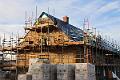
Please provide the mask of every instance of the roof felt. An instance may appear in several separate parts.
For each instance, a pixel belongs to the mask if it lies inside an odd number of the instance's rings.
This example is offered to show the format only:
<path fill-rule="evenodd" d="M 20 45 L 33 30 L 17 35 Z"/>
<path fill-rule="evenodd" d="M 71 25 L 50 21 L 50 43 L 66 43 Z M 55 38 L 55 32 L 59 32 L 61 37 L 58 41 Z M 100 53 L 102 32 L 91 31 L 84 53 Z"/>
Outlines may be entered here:
<path fill-rule="evenodd" d="M 83 30 L 80 29 L 68 23 L 66 23 L 63 21 L 51 15 L 44 12 L 42 12 L 42 13 L 39 18 L 40 18 L 44 15 L 48 16 L 48 18 L 50 18 L 58 28 L 59 28 L 67 35 L 72 39 L 70 40 L 77 41 L 81 41 L 83 38 Z"/>

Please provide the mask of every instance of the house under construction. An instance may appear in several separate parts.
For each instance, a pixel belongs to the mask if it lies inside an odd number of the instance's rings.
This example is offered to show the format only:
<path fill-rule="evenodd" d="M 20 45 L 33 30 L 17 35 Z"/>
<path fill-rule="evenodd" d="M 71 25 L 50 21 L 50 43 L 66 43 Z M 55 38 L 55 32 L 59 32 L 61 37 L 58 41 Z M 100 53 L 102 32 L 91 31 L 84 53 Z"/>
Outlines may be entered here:
<path fill-rule="evenodd" d="M 114 77 L 113 74 L 120 78 L 120 49 L 118 45 L 113 41 L 109 41 L 109 40 L 103 38 L 100 34 L 96 34 L 96 30 L 94 29 L 92 29 L 86 28 L 86 21 L 83 27 L 83 30 L 76 27 L 70 24 L 69 23 L 69 17 L 66 16 L 61 20 L 51 15 L 44 12 L 43 12 L 35 22 L 32 26 L 31 23 L 26 21 L 26 28 L 25 26 L 26 35 L 22 38 L 18 38 L 16 42 L 16 47 L 10 46 L 5 47 L 5 40 L 4 38 L 1 50 L 4 54 L 12 54 L 16 55 L 16 60 L 10 60 L 7 62 L 6 60 L 2 59 L 0 60 L 2 61 L 1 64 L 3 66 L 0 66 L 3 71 L 10 71 L 17 75 L 20 74 L 26 73 L 28 70 L 30 63 L 30 59 L 37 58 L 41 60 L 39 63 L 42 64 L 42 63 L 55 64 L 69 64 L 84 63 L 91 64 L 95 66 L 95 74 L 96 80 L 113 80 Z M 14 43 L 14 41 L 11 36 L 11 40 L 10 43 Z"/>

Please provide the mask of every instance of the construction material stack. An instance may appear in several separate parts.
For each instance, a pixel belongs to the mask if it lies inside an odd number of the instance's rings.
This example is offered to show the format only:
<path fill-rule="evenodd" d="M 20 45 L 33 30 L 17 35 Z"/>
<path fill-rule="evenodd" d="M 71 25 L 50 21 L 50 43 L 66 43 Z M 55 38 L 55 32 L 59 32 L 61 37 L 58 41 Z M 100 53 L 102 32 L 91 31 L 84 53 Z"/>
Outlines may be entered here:
<path fill-rule="evenodd" d="M 74 80 L 75 78 L 75 72 L 74 65 L 72 64 L 58 64 L 57 67 L 57 80 Z"/>
<path fill-rule="evenodd" d="M 75 80 L 96 80 L 95 75 L 95 66 L 91 64 L 85 63 L 79 63 L 75 64 Z"/>
<path fill-rule="evenodd" d="M 32 75 L 30 74 L 21 74 L 18 76 L 18 80 L 32 80 Z"/>
<path fill-rule="evenodd" d="M 36 63 L 32 65 L 31 65 L 29 69 L 28 73 L 32 74 L 32 80 L 56 80 L 56 66 L 51 64 L 42 64 Z"/>

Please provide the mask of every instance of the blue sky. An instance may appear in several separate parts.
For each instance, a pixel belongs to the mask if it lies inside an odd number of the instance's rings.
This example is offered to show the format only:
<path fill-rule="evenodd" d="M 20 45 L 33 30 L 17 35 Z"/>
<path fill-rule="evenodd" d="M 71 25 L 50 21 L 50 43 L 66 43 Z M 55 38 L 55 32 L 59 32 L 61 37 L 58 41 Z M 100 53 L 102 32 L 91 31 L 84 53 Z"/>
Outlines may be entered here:
<path fill-rule="evenodd" d="M 96 27 L 98 31 L 102 34 L 110 36 L 110 37 L 116 39 L 114 40 L 120 41 L 120 4 L 120 0 L 0 0 L 0 35 L 3 36 L 3 33 L 6 33 L 7 36 L 13 32 L 15 33 L 13 34 L 19 33 L 24 34 L 24 30 L 23 30 L 25 18 L 25 11 L 27 11 L 27 15 L 30 16 L 32 15 L 32 11 L 34 16 L 35 16 L 35 7 L 37 4 L 38 8 L 38 15 L 40 15 L 42 11 L 48 12 L 48 6 L 49 8 L 49 13 L 61 19 L 62 19 L 62 17 L 66 15 L 70 17 L 70 23 L 80 28 L 82 28 L 84 18 L 88 18 L 90 23 L 91 28 L 92 27 Z"/>

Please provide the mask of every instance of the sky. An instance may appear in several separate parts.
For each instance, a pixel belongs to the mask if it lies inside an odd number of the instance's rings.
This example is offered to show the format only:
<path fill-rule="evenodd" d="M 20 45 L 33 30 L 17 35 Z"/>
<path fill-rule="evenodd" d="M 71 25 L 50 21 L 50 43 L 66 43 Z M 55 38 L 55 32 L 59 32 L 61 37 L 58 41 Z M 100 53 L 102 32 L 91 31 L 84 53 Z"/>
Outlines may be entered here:
<path fill-rule="evenodd" d="M 104 36 L 108 35 L 109 37 L 107 38 L 111 37 L 110 41 L 111 40 L 113 39 L 118 41 L 119 43 L 120 41 L 120 0 L 0 0 L 0 36 L 4 37 L 3 36 L 4 32 L 8 38 L 12 33 L 15 35 L 19 33 L 22 37 L 25 33 L 24 32 L 25 16 L 25 12 L 27 12 L 27 17 L 32 15 L 34 16 L 33 19 L 35 19 L 36 6 L 37 4 L 37 18 L 43 11 L 55 16 L 56 17 L 62 19 L 63 16 L 69 16 L 70 18 L 70 24 L 71 24 L 77 27 L 82 28 L 83 24 L 85 18 L 88 18 L 90 27 L 94 27 L 97 28 L 97 31 Z"/>

